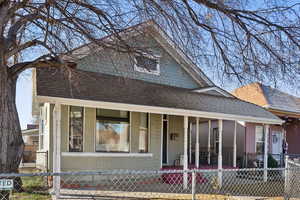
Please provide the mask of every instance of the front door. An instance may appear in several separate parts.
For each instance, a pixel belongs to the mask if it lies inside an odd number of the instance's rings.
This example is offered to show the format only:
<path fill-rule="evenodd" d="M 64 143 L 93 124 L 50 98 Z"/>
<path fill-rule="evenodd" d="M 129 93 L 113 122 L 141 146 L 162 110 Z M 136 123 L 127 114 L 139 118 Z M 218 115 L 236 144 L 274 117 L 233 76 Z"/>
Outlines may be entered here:
<path fill-rule="evenodd" d="M 167 154 L 168 150 L 168 119 L 167 115 L 163 115 L 163 128 L 162 145 L 162 164 L 168 164 L 168 152 Z"/>
<path fill-rule="evenodd" d="M 283 146 L 283 141 L 282 132 L 277 131 L 273 131 L 272 134 L 272 154 L 277 155 L 282 154 L 283 150 L 282 148 Z"/>

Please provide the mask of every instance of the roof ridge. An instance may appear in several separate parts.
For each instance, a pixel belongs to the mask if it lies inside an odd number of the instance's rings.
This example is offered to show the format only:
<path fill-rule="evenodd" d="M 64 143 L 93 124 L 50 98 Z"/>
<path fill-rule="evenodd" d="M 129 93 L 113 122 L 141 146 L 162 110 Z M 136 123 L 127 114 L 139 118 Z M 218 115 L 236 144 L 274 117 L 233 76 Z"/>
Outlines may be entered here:
<path fill-rule="evenodd" d="M 277 91 L 286 95 L 300 100 L 300 97 L 294 95 L 287 92 L 285 92 L 277 88 L 274 88 L 274 87 L 262 84 L 263 86 L 268 87 L 273 90 Z"/>
<path fill-rule="evenodd" d="M 256 82 L 256 83 L 259 87 L 261 91 L 262 97 L 263 97 L 265 102 L 266 102 L 266 105 L 264 106 L 270 106 L 270 101 L 267 96 L 266 97 L 265 90 L 262 88 L 266 86 L 260 82 Z"/>

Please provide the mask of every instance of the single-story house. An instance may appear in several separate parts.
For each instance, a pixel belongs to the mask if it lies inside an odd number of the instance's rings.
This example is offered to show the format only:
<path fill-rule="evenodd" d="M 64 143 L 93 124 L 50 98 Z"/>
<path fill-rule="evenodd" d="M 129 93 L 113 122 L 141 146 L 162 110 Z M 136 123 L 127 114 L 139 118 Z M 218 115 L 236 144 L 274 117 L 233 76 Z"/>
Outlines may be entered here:
<path fill-rule="evenodd" d="M 232 162 L 231 167 L 236 167 L 237 155 L 242 151 L 237 148 L 240 139 L 237 134 L 238 130 L 237 126 L 231 126 L 232 137 L 223 137 L 224 126 L 229 121 L 235 124 L 246 123 L 255 123 L 260 124 L 262 132 L 267 136 L 269 131 L 269 126 L 283 123 L 281 119 L 259 106 L 238 99 L 214 84 L 169 37 L 155 22 L 148 21 L 125 31 L 126 39 L 134 41 L 136 45 L 151 49 L 151 55 L 145 52 L 138 54 L 116 53 L 111 49 L 97 49 L 92 51 L 89 45 L 77 49 L 70 53 L 77 56 L 76 64 L 71 75 L 62 69 L 52 68 L 35 69 L 33 73 L 33 85 L 34 101 L 39 103 L 40 112 L 41 140 L 40 151 L 48 151 L 49 155 L 47 163 L 46 167 L 55 172 L 64 171 L 121 169 L 142 170 L 156 170 L 173 167 L 183 168 L 196 167 L 201 168 L 200 145 L 210 131 L 201 124 L 209 123 L 214 127 L 217 123 L 218 129 L 212 129 L 211 137 L 217 137 L 214 152 L 217 156 L 217 167 L 221 169 L 228 164 L 223 158 L 223 141 L 230 141 L 233 146 L 230 150 L 232 155 Z M 197 138 L 195 141 L 194 154 L 192 149 L 193 137 Z M 263 152 L 266 161 L 267 152 Z M 211 166 L 209 162 L 203 167 Z M 269 142 L 265 142 L 263 146 L 267 146 Z"/>
<path fill-rule="evenodd" d="M 264 108 L 283 120 L 285 122 L 281 125 L 272 125 L 271 127 L 269 139 L 270 143 L 269 148 L 269 153 L 273 155 L 275 158 L 282 157 L 283 154 L 290 154 L 292 157 L 296 154 L 300 155 L 300 149 L 299 145 L 300 137 L 300 98 L 286 93 L 274 88 L 256 82 L 236 89 L 231 93 L 238 98 L 245 101 L 253 103 L 260 106 Z M 247 127 L 248 131 L 247 135 L 247 139 L 253 143 L 256 139 L 254 134 L 255 126 L 248 123 Z M 250 152 L 255 153 L 255 148 L 251 147 L 251 142 L 248 142 L 247 145 Z"/>

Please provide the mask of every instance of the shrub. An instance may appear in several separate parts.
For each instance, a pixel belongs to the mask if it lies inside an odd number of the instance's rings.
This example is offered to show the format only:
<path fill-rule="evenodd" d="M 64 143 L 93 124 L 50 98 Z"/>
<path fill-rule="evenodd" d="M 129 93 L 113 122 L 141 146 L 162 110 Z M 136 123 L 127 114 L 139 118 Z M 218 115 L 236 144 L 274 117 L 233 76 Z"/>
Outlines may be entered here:
<path fill-rule="evenodd" d="M 268 168 L 278 168 L 278 162 L 274 159 L 272 155 L 269 154 L 268 157 Z"/>

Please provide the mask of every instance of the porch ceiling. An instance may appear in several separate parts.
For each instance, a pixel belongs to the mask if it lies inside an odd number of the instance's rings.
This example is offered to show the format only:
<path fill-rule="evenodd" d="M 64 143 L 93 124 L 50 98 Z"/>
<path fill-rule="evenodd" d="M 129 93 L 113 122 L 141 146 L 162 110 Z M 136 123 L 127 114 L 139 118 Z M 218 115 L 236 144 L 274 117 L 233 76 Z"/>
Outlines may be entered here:
<path fill-rule="evenodd" d="M 37 69 L 36 77 L 37 95 L 43 97 L 60 98 L 60 100 L 72 99 L 79 100 L 83 103 L 88 101 L 113 103 L 111 105 L 127 105 L 128 110 L 136 108 L 141 108 L 150 109 L 146 112 L 163 112 L 165 109 L 170 114 L 178 114 L 180 110 L 181 115 L 194 116 L 201 116 L 209 118 L 213 118 L 239 120 L 243 121 L 281 124 L 282 122 L 279 118 L 262 108 L 253 104 L 242 101 L 235 98 L 218 96 L 194 92 L 188 89 L 174 87 L 121 77 L 98 73 L 76 70 L 70 78 L 68 74 L 56 69 Z"/>

